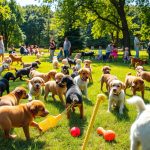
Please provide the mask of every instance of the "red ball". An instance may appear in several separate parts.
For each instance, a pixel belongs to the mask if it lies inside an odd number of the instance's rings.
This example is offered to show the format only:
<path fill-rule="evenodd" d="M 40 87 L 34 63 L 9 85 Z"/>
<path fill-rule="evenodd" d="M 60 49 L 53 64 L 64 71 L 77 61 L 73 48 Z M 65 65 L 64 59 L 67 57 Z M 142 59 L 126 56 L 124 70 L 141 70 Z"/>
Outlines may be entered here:
<path fill-rule="evenodd" d="M 80 129 L 77 127 L 72 127 L 70 130 L 70 132 L 73 137 L 77 137 L 80 136 Z"/>
<path fill-rule="evenodd" d="M 115 132 L 111 130 L 107 130 L 104 134 L 105 135 L 103 135 L 105 140 L 108 141 L 113 141 L 114 140 L 116 136 Z"/>

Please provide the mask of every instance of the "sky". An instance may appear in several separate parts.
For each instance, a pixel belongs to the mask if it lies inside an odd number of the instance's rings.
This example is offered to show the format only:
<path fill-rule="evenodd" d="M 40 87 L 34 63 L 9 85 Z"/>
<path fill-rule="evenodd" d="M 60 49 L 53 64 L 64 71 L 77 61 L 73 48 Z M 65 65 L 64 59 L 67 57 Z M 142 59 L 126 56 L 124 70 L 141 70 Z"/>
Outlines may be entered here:
<path fill-rule="evenodd" d="M 40 5 L 40 4 L 38 0 L 16 0 L 17 4 L 20 4 L 21 6 L 32 5 L 30 4 L 36 5 Z"/>

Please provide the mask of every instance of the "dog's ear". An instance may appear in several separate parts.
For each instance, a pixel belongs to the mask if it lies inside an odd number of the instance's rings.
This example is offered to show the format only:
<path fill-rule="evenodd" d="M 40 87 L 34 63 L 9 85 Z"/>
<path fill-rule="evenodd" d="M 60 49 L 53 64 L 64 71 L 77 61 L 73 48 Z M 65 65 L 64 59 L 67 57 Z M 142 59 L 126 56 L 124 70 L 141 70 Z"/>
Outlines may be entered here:
<path fill-rule="evenodd" d="M 28 106 L 31 108 L 29 108 L 31 112 L 33 115 L 33 116 L 37 115 L 39 110 L 38 107 L 39 106 L 33 105 Z"/>
<path fill-rule="evenodd" d="M 124 90 L 126 86 L 125 85 L 122 81 L 121 83 L 121 88 Z"/>
<path fill-rule="evenodd" d="M 144 84 L 144 80 L 139 80 L 139 82 L 141 85 Z"/>
<path fill-rule="evenodd" d="M 45 86 L 45 82 L 41 77 L 41 86 Z"/>
<path fill-rule="evenodd" d="M 80 75 L 82 73 L 83 69 L 81 68 L 78 72 Z"/>
<path fill-rule="evenodd" d="M 24 80 L 28 83 L 32 81 L 28 79 L 27 79 Z"/>

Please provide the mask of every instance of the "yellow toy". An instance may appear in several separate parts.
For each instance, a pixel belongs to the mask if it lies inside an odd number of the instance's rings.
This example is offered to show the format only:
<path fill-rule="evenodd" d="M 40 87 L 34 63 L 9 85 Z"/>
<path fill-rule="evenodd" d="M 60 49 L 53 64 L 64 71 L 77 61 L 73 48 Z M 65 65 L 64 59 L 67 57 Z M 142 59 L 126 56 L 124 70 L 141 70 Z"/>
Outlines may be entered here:
<path fill-rule="evenodd" d="M 84 141 L 82 148 L 82 150 L 85 150 L 85 147 L 88 141 L 90 133 L 92 129 L 95 119 L 98 109 L 99 106 L 101 102 L 104 102 L 102 101 L 106 100 L 106 96 L 103 94 L 98 94 L 97 96 L 97 100 L 92 114 L 89 125 L 87 131 Z"/>

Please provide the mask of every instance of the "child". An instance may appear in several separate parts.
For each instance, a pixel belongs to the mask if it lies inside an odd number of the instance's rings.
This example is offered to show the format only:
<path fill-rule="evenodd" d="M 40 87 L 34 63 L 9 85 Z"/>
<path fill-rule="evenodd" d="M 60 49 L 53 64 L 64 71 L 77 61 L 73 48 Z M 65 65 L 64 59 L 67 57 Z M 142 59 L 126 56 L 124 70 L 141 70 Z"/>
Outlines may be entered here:
<path fill-rule="evenodd" d="M 115 61 L 118 57 L 118 50 L 114 44 L 113 47 L 111 54 L 111 56 Z"/>
<path fill-rule="evenodd" d="M 103 56 L 102 55 L 102 46 L 99 46 L 98 53 L 97 60 L 101 60 Z"/>
<path fill-rule="evenodd" d="M 150 41 L 148 44 L 147 52 L 149 56 L 149 60 L 150 58 Z"/>
<path fill-rule="evenodd" d="M 57 56 L 58 60 L 62 60 L 64 58 L 63 55 L 63 47 L 60 47 L 59 49 L 60 51 Z"/>
<path fill-rule="evenodd" d="M 124 63 L 128 62 L 130 60 L 129 53 L 129 48 L 127 47 L 125 47 L 124 56 L 123 57 Z"/>

